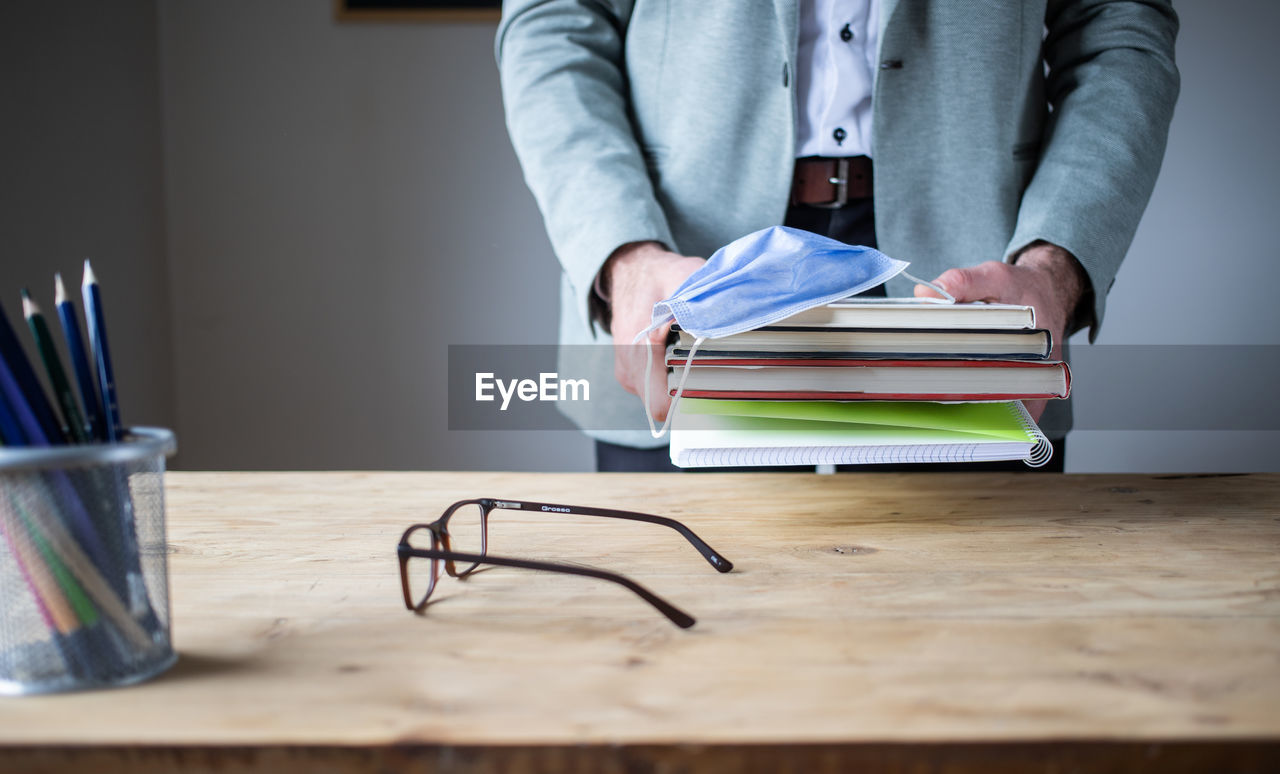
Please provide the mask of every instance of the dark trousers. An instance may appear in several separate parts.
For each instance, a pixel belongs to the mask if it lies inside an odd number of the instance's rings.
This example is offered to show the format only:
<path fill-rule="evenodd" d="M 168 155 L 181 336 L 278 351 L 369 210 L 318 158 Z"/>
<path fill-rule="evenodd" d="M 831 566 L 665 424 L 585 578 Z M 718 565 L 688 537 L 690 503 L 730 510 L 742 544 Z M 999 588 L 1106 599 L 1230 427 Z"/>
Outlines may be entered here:
<path fill-rule="evenodd" d="M 852 199 L 842 207 L 833 209 L 796 205 L 790 206 L 784 225 L 824 235 L 848 244 L 877 247 L 872 198 Z M 1054 455 L 1044 467 L 1031 468 L 1019 460 L 976 463 L 921 463 L 846 465 L 836 467 L 840 471 L 898 472 L 903 471 L 970 471 L 974 472 L 1007 471 L 1064 472 L 1065 440 L 1053 440 Z M 596 441 L 597 470 L 601 472 L 674 472 L 684 470 L 671 464 L 667 447 L 640 449 Z M 813 466 L 775 468 L 730 468 L 696 469 L 700 471 L 733 472 L 787 471 L 792 472 L 813 471 Z M 864 295 L 883 296 L 885 292 L 883 285 L 867 291 Z"/>

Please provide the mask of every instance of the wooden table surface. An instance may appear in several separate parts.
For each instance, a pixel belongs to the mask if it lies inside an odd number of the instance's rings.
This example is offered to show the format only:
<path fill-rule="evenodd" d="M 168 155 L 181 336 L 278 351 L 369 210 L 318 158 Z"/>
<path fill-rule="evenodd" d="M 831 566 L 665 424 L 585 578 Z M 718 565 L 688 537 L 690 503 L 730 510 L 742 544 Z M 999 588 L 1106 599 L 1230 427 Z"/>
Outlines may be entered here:
<path fill-rule="evenodd" d="M 167 480 L 173 630 L 180 661 L 163 677 L 123 690 L 0 700 L 0 771 L 159 771 L 182 767 L 194 770 L 727 771 L 1005 771 L 1031 765 L 1043 770 L 1262 770 L 1280 766 L 1280 476 L 1120 476 L 1032 474 L 662 475 L 451 473 L 170 473 Z M 415 617 L 401 603 L 395 545 L 409 523 L 433 520 L 453 500 L 483 496 L 642 510 L 681 519 L 737 566 L 720 575 L 675 533 L 658 526 L 556 514 L 497 511 L 490 521 L 490 553 L 596 566 L 627 575 L 697 617 L 696 627 L 682 631 L 625 589 L 591 579 L 510 569 L 485 571 L 464 582 L 444 577 L 426 617 Z"/>

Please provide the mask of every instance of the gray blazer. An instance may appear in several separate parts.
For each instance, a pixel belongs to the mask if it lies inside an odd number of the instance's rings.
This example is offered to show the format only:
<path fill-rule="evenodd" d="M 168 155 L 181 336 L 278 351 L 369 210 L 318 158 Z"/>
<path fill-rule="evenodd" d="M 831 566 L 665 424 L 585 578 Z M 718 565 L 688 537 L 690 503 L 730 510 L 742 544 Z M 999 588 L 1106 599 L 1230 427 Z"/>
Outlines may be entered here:
<path fill-rule="evenodd" d="M 875 217 L 880 250 L 911 263 L 913 275 L 929 278 L 951 267 L 1007 258 L 1040 238 L 1068 249 L 1085 268 L 1094 291 L 1091 339 L 1103 316 L 1105 298 L 1150 196 L 1163 155 L 1179 83 L 1173 52 L 1178 21 L 1168 0 L 881 0 L 880 65 L 874 92 Z M 561 343 L 609 343 L 607 331 L 594 330 L 587 313 L 593 279 L 612 250 L 630 241 L 657 240 L 684 254 L 706 256 L 745 233 L 783 222 L 795 153 L 798 0 L 506 0 L 495 46 L 510 137 L 563 268 Z M 591 404 L 560 403 L 595 438 L 652 447 L 639 401 L 614 382 L 609 347 L 565 347 L 560 370 L 592 378 Z M 893 281 L 889 294 L 911 294 L 906 280 Z"/>

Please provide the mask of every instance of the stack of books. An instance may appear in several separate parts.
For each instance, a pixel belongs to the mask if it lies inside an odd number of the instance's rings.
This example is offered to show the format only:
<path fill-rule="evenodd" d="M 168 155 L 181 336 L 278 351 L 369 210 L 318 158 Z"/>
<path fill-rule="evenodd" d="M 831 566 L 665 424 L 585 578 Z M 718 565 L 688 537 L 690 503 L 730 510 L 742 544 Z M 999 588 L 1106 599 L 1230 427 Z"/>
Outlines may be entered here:
<path fill-rule="evenodd" d="M 672 463 L 682 467 L 834 464 L 1025 459 L 1034 464 L 1047 460 L 1049 445 L 1019 401 L 1067 397 L 1071 375 L 1065 363 L 1049 360 L 1053 344 L 1049 331 L 1036 328 L 1033 308 L 995 304 L 936 304 L 911 300 L 849 299 L 806 311 L 764 328 L 704 341 L 695 352 L 672 425 Z M 672 396 L 688 362 L 694 337 L 675 327 L 678 339 L 667 351 Z"/>

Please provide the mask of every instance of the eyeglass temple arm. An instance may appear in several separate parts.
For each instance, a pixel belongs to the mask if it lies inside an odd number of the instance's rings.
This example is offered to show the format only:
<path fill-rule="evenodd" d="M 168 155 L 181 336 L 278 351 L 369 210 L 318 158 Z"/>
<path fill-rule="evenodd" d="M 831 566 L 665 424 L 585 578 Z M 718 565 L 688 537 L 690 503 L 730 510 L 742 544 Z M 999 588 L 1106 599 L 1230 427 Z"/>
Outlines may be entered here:
<path fill-rule="evenodd" d="M 665 526 L 677 531 L 702 554 L 707 561 L 722 574 L 734 569 L 732 562 L 722 556 L 684 524 L 674 519 L 655 515 L 619 510 L 524 501 L 518 502 L 490 499 L 486 501 L 493 507 L 499 509 L 588 515 L 645 522 Z"/>
<path fill-rule="evenodd" d="M 559 564 L 431 549 L 416 549 L 402 544 L 397 548 L 402 556 L 413 556 L 430 559 L 450 560 L 463 563 L 475 563 L 518 568 L 590 577 L 615 583 L 629 589 L 654 607 L 680 628 L 691 628 L 696 620 L 691 616 L 637 583 L 624 576 L 597 569 Z"/>

